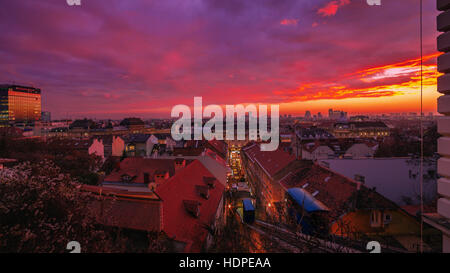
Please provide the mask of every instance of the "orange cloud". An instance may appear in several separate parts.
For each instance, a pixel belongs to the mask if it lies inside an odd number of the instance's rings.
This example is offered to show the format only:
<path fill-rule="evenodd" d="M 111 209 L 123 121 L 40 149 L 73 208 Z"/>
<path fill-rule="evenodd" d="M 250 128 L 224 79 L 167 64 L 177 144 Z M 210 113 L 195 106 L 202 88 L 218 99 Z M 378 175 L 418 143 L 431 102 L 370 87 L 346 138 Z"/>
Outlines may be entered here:
<path fill-rule="evenodd" d="M 340 7 L 345 5 L 350 4 L 350 0 L 336 0 L 330 2 L 326 5 L 318 10 L 317 14 L 324 16 L 331 16 L 335 15 Z"/>
<path fill-rule="evenodd" d="M 354 76 L 359 77 L 361 81 L 369 83 L 375 83 L 384 80 L 388 80 L 388 79 L 404 77 L 409 79 L 402 83 L 402 86 L 417 87 L 420 83 L 420 57 L 415 59 L 407 60 L 405 61 L 388 65 L 370 68 L 359 71 L 353 74 Z M 441 75 L 437 70 L 437 65 L 428 63 L 429 61 L 438 57 L 442 53 L 435 53 L 423 56 L 423 63 L 422 67 L 423 83 L 424 86 L 432 86 L 436 84 L 437 77 Z"/>
<path fill-rule="evenodd" d="M 341 77 L 337 81 L 308 83 L 300 85 L 296 90 L 280 90 L 273 93 L 288 101 L 306 101 L 330 99 L 365 98 L 372 98 L 398 96 L 414 93 L 420 88 L 420 58 L 416 58 L 397 63 L 364 69 Z M 435 88 L 437 79 L 441 74 L 437 72 L 436 65 L 433 60 L 442 53 L 434 53 L 423 57 L 423 86 L 431 89 Z"/>

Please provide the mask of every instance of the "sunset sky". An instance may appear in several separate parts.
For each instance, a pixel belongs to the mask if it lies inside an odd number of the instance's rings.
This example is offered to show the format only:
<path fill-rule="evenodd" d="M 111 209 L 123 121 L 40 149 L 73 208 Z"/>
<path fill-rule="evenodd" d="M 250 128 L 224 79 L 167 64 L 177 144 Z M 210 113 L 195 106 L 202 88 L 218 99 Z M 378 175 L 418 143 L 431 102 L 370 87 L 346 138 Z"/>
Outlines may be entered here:
<path fill-rule="evenodd" d="M 230 104 L 247 103 L 280 104 L 280 112 L 303 116 L 305 110 L 327 113 L 328 108 L 341 109 L 353 114 L 364 113 L 419 112 L 419 0 L 381 0 L 382 6 L 368 6 L 365 0 L 187 0 L 82 0 L 82 6 L 68 6 L 65 0 L 6 0 L 1 2 L 0 15 L 0 83 L 17 83 L 31 85 L 43 89 L 43 110 L 52 112 L 52 118 L 72 117 L 119 118 L 127 116 L 152 117 L 169 117 L 172 107 L 178 104 L 193 105 L 193 96 L 202 96 L 204 104 Z M 436 15 L 435 0 L 424 0 L 424 112 L 436 112 L 436 56 Z"/>

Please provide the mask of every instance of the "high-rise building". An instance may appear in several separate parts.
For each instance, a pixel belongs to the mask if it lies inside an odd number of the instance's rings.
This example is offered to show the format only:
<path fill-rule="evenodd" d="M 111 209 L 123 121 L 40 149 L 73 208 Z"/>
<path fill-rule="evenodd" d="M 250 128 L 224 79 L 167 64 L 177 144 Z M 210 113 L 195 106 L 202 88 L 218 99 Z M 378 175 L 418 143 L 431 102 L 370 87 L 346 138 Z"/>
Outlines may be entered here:
<path fill-rule="evenodd" d="M 24 86 L 3 84 L 4 85 L 0 85 L 0 123 L 29 122 L 40 120 L 41 116 L 41 90 L 37 88 Z"/>
<path fill-rule="evenodd" d="M 44 122 L 51 122 L 51 112 L 46 111 L 42 111 L 41 114 L 41 120 Z"/>
<path fill-rule="evenodd" d="M 329 109 L 329 119 L 347 119 L 347 112 L 342 111 L 338 110 Z"/>
<path fill-rule="evenodd" d="M 311 119 L 311 113 L 308 109 L 305 113 L 305 119 Z"/>

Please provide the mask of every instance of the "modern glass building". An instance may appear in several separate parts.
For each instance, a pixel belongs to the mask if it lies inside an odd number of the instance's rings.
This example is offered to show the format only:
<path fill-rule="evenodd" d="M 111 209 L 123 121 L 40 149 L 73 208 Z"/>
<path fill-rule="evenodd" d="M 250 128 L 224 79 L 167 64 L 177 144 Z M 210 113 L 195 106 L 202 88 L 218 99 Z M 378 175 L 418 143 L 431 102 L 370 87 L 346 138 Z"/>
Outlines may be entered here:
<path fill-rule="evenodd" d="M 0 85 L 0 123 L 3 124 L 19 122 L 31 122 L 40 120 L 41 116 L 41 90 L 37 88 L 15 85 Z"/>

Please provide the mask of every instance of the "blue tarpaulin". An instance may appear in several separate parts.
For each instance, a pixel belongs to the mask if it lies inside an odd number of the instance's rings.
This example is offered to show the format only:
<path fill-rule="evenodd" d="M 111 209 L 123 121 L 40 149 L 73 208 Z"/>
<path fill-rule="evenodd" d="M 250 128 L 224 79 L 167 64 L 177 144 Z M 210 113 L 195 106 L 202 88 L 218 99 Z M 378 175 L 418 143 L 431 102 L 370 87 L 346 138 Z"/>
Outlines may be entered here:
<path fill-rule="evenodd" d="M 328 208 L 322 203 L 318 200 L 313 197 L 310 193 L 300 188 L 289 188 L 288 193 L 297 204 L 304 208 L 307 212 L 324 211 L 328 211 Z"/>

